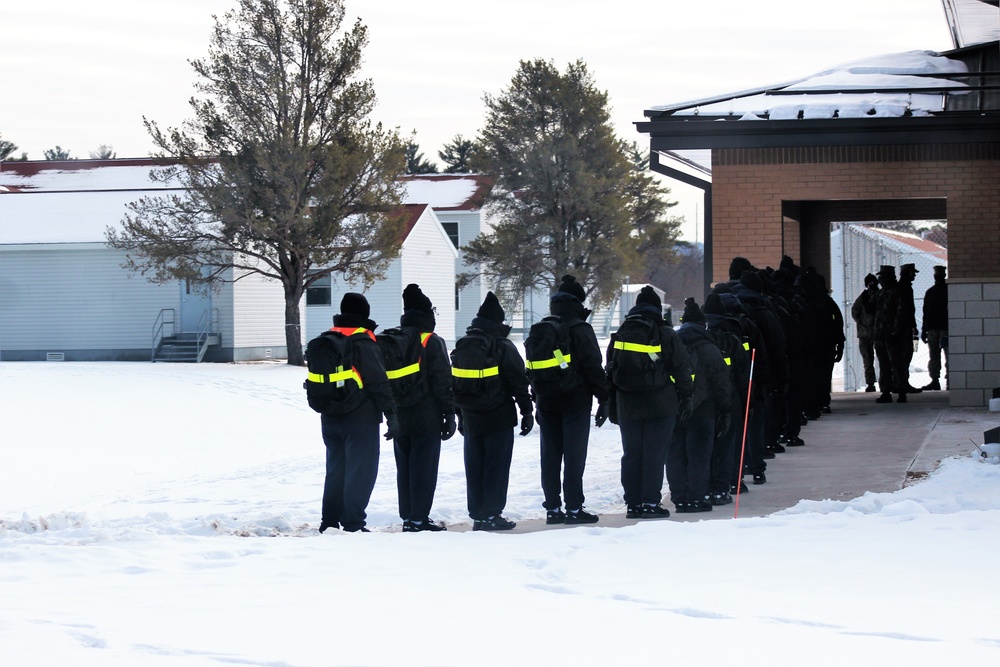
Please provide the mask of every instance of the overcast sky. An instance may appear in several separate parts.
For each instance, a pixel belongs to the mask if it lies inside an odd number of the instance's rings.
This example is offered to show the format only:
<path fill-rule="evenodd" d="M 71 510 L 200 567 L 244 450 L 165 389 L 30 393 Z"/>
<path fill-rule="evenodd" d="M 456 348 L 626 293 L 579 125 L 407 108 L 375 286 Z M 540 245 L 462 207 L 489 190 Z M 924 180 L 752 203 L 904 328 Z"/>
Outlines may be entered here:
<path fill-rule="evenodd" d="M 791 0 L 660 0 L 347 0 L 349 17 L 359 16 L 370 30 L 363 75 L 372 79 L 380 102 L 375 119 L 408 135 L 413 130 L 425 156 L 435 161 L 437 151 L 456 134 L 474 138 L 484 117 L 483 93 L 498 94 L 508 85 L 521 59 L 552 59 L 560 69 L 579 58 L 586 62 L 599 88 L 608 91 L 615 124 L 621 136 L 646 142 L 633 128 L 649 107 L 799 78 L 856 58 L 920 49 L 942 51 L 953 48 L 940 0 L 840 0 L 834 4 Z M 84 159 L 101 144 L 112 145 L 118 157 L 145 157 L 153 149 L 142 123 L 143 115 L 165 126 L 176 126 L 191 114 L 187 104 L 195 78 L 187 60 L 205 56 L 214 13 L 221 18 L 238 0 L 38 0 L 3 4 L 0 49 L 0 135 L 34 159 L 42 159 L 44 151 L 57 145 Z M 683 213 L 691 222 L 698 214 L 685 200 Z M 674 186 L 675 195 L 686 198 L 683 186 Z"/>

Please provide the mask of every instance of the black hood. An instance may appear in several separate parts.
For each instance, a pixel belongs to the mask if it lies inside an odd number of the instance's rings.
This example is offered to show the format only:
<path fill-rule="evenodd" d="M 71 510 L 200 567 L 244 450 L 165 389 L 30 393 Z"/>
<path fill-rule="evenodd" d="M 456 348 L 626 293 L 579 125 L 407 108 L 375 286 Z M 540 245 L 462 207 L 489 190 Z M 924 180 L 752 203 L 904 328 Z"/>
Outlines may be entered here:
<path fill-rule="evenodd" d="M 498 323 L 488 318 L 478 316 L 473 319 L 469 329 L 479 329 L 490 335 L 499 338 L 507 338 L 511 330 L 511 326 L 502 323 Z"/>

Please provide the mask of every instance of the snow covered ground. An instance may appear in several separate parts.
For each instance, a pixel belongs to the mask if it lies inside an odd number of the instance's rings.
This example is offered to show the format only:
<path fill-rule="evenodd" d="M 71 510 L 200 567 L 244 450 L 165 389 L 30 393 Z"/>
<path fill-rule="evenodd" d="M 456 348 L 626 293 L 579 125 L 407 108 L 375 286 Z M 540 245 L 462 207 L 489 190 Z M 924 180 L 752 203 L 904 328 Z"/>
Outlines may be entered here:
<path fill-rule="evenodd" d="M 0 363 L 0 663 L 7 666 L 316 665 L 621 665 L 625 664 L 886 665 L 998 664 L 1000 632 L 994 608 L 1000 598 L 1000 467 L 965 458 L 949 459 L 925 481 L 891 494 L 870 494 L 848 502 L 810 501 L 769 517 L 689 522 L 665 520 L 620 528 L 585 526 L 520 534 L 458 532 L 399 534 L 391 444 L 383 444 L 379 478 L 369 510 L 370 534 L 317 533 L 325 456 L 317 416 L 305 405 L 301 370 L 281 364 L 14 363 Z M 620 434 L 612 424 L 593 430 L 585 486 L 591 512 L 624 512 L 619 481 Z M 519 520 L 543 517 L 538 477 L 537 431 L 516 440 L 507 516 Z M 453 524 L 467 522 L 460 436 L 445 443 L 433 518 Z"/>

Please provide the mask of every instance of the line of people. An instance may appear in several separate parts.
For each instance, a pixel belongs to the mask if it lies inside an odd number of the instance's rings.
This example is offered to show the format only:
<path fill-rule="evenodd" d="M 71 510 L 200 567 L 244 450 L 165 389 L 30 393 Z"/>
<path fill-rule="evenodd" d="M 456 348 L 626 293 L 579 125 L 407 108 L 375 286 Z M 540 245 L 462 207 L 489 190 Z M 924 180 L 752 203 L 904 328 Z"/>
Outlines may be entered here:
<path fill-rule="evenodd" d="M 609 420 L 621 429 L 621 481 L 628 519 L 657 519 L 671 516 L 662 503 L 665 476 L 675 512 L 702 512 L 732 502 L 732 494 L 749 491 L 743 476 L 764 485 L 766 462 L 789 446 L 802 446 L 801 426 L 829 411 L 832 368 L 843 352 L 843 318 L 814 269 L 801 269 L 785 256 L 777 270 L 756 268 L 739 256 L 730 263 L 730 280 L 715 286 L 702 305 L 687 298 L 679 327 L 664 319 L 662 303 L 654 288 L 646 285 L 603 352 L 590 324 L 584 287 L 571 275 L 565 276 L 550 300 L 550 315 L 525 338 L 525 358 L 510 339 L 504 308 L 490 291 L 465 334 L 449 353 L 443 340 L 434 333 L 434 307 L 417 285 L 406 286 L 400 328 L 417 340 L 418 360 L 397 371 L 380 349 L 364 295 L 345 294 L 333 328 L 353 340 L 361 404 L 345 412 L 318 407 L 327 454 L 321 533 L 330 528 L 367 532 L 365 510 L 374 487 L 379 457 L 379 425 L 385 415 L 387 439 L 393 440 L 403 532 L 441 531 L 446 527 L 430 519 L 442 442 L 458 432 L 463 436 L 468 512 L 475 530 L 509 530 L 516 525 L 504 516 L 515 431 L 525 436 L 538 424 L 540 432 L 540 478 L 547 524 L 591 524 L 600 519 L 586 510 L 583 483 L 591 423 L 599 427 Z M 421 373 L 425 388 L 414 403 L 393 392 L 395 380 Z M 745 416 L 749 416 L 745 450 L 741 446 Z"/>

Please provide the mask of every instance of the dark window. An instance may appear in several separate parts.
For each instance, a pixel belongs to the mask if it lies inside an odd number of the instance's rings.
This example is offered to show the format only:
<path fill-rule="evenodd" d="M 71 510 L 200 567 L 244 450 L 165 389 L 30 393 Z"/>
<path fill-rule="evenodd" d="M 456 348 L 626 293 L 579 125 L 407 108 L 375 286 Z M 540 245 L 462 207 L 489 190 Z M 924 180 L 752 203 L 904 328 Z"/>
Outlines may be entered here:
<path fill-rule="evenodd" d="M 442 222 L 441 225 L 456 248 L 459 248 L 459 239 L 458 222 Z"/>
<path fill-rule="evenodd" d="M 331 306 L 331 278 L 329 274 L 312 283 L 306 290 L 306 306 Z"/>

